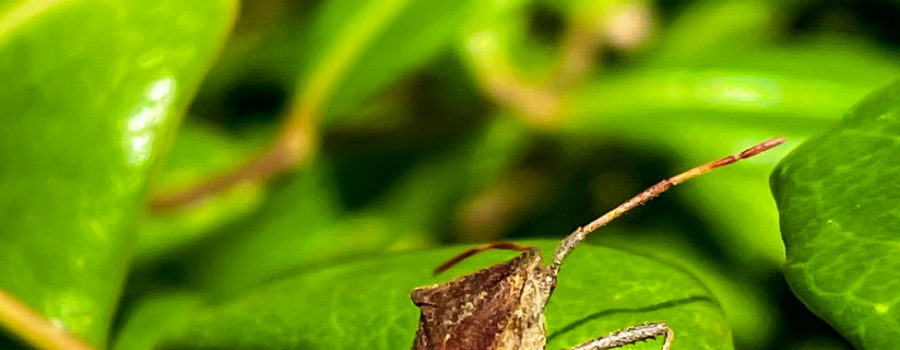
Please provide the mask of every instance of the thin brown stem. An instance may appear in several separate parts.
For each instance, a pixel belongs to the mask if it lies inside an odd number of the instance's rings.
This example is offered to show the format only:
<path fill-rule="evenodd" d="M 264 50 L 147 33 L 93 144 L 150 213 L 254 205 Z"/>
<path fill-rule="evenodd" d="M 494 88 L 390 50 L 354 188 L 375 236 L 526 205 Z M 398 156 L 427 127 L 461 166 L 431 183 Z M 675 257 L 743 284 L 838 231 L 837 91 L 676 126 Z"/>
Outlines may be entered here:
<path fill-rule="evenodd" d="M 169 194 L 160 195 L 151 200 L 150 208 L 158 210 L 171 209 L 197 203 L 242 183 L 264 181 L 310 159 L 318 142 L 316 126 L 323 109 L 340 81 L 363 51 L 372 38 L 402 9 L 403 1 L 389 1 L 387 2 L 373 2 L 369 11 L 360 11 L 358 20 L 350 20 L 354 25 L 343 34 L 348 35 L 338 41 L 326 54 L 328 59 L 317 63 L 321 65 L 304 81 L 304 86 L 292 100 L 292 105 L 280 133 L 273 144 L 259 155 L 240 167 L 190 188 Z"/>
<path fill-rule="evenodd" d="M 664 180 L 649 188 L 586 225 L 578 228 L 571 234 L 565 238 L 555 250 L 553 260 L 553 266 L 558 269 L 565 258 L 588 234 L 597 230 L 632 209 L 649 201 L 667 190 L 671 187 L 720 167 L 751 157 L 782 144 L 786 139 L 780 137 L 767 140 L 743 151 L 738 154 L 729 156 L 695 167 L 684 172 Z"/>
<path fill-rule="evenodd" d="M 316 132 L 313 120 L 304 113 L 296 117 L 288 119 L 274 143 L 260 154 L 241 166 L 232 170 L 214 177 L 192 187 L 171 192 L 154 195 L 149 204 L 150 209 L 156 211 L 164 211 L 196 204 L 243 183 L 264 181 L 309 159 L 317 142 Z"/>
<path fill-rule="evenodd" d="M 562 114 L 562 108 L 567 93 L 580 83 L 596 64 L 594 58 L 601 41 L 601 35 L 582 23 L 572 23 L 564 34 L 557 62 L 545 78 L 531 81 L 518 72 L 500 47 L 479 47 L 473 57 L 482 86 L 492 98 L 504 106 L 513 110 L 531 124 L 538 126 L 550 126 L 557 122 L 557 117 Z"/>
<path fill-rule="evenodd" d="M 600 34 L 589 26 L 582 23 L 572 23 L 569 27 L 563 40 L 557 67 L 547 87 L 559 93 L 569 90 L 576 86 L 589 75 L 597 64 L 596 54 L 602 42 Z"/>
<path fill-rule="evenodd" d="M 4 291 L 0 289 L 0 325 L 16 336 L 35 348 L 45 350 L 93 350 L 93 348 L 31 309 L 22 302 Z"/>

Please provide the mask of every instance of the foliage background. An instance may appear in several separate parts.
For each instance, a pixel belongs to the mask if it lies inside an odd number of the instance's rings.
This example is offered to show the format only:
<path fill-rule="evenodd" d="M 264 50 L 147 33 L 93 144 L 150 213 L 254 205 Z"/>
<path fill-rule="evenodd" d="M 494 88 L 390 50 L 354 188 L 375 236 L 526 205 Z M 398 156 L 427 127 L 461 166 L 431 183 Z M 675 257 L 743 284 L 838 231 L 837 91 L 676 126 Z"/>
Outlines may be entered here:
<path fill-rule="evenodd" d="M 203 321 L 189 320 L 193 304 L 222 303 L 275 282 L 374 257 L 393 257 L 396 252 L 495 240 L 557 239 L 660 179 L 774 136 L 789 137 L 787 146 L 683 186 L 624 217 L 592 238 L 590 242 L 651 257 L 696 275 L 720 303 L 737 349 L 850 349 L 850 345 L 794 297 L 783 278 L 784 249 L 767 177 L 778 160 L 807 138 L 831 127 L 858 99 L 899 77 L 900 3 L 893 1 L 536 1 L 518 0 L 464 1 L 263 1 L 243 1 L 230 35 L 224 40 L 231 2 L 208 1 L 210 11 L 170 6 L 172 15 L 208 11 L 218 17 L 194 43 L 205 43 L 195 58 L 185 58 L 185 81 L 209 69 L 202 84 L 179 95 L 190 108 L 173 107 L 171 127 L 161 132 L 151 168 L 139 168 L 147 184 L 130 195 L 143 206 L 108 200 L 99 210 L 125 217 L 120 242 L 84 247 L 89 252 L 114 256 L 128 271 L 113 279 L 105 270 L 83 282 L 115 280 L 108 331 L 103 326 L 85 336 L 123 348 L 152 347 L 162 339 L 203 337 L 164 329 L 205 327 Z M 253 159 L 241 182 L 188 205 L 155 205 L 157 199 L 227 173 Z M 64 29 L 83 21 L 105 23 L 105 17 L 79 17 L 85 5 L 75 1 L 44 15 Z M 0 34 L 40 47 L 56 45 L 41 27 L 6 32 L 0 24 Z M 241 333 L 240 317 L 255 310 L 227 310 L 235 319 L 209 317 L 208 323 L 238 323 L 210 337 Z M 167 23 L 129 17 L 105 30 L 136 26 L 149 33 L 148 22 L 166 29 Z M 107 160 L 95 153 L 68 152 L 75 173 L 81 172 L 80 158 Z M 73 125 L 77 142 L 90 144 L 93 130 Z M 70 88 L 61 91 L 93 101 L 104 94 Z M 186 38 L 172 28 L 151 46 Z M 60 47 L 74 55 L 103 55 L 105 51 Z M 5 158 L 16 159 L 16 145 L 0 143 Z M 141 11 L 137 3 L 108 1 L 129 11 Z M 2 73 L 18 83 L 25 74 L 9 68 Z M 297 284 L 298 294 L 330 291 Z M 426 272 L 438 256 L 419 259 Z M 78 238 L 65 238 L 45 244 L 69 244 Z M 24 225 L 39 234 L 51 228 Z M 8 337 L 0 340 L 5 347 L 18 344 Z M 22 63 L 6 58 L 5 68 Z M 93 184 L 88 193 L 109 184 Z"/>

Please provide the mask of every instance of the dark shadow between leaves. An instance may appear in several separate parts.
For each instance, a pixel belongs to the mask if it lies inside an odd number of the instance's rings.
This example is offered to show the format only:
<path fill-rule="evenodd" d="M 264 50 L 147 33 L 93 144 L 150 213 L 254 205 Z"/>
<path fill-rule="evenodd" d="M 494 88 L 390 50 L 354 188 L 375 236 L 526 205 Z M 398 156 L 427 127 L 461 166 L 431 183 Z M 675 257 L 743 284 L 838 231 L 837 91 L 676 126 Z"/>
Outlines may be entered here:
<path fill-rule="evenodd" d="M 595 312 L 569 324 L 558 331 L 548 336 L 548 342 L 559 336 L 574 330 L 584 324 L 596 319 L 622 313 L 638 313 L 655 311 L 667 308 L 674 307 L 690 303 L 707 301 L 706 302 L 718 303 L 715 300 L 707 296 L 692 296 L 690 297 L 673 300 L 638 308 L 623 308 L 611 309 Z"/>

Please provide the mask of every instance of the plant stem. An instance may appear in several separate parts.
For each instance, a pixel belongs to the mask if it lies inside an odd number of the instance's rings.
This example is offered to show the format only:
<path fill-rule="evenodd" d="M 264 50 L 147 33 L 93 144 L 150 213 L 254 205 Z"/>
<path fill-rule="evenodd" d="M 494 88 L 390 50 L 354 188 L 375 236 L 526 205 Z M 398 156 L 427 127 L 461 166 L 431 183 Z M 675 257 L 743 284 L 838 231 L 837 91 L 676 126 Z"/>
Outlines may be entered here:
<path fill-rule="evenodd" d="M 286 170 L 304 163 L 312 157 L 317 143 L 317 130 L 312 124 L 311 118 L 293 118 L 288 120 L 274 143 L 259 155 L 234 170 L 220 174 L 192 187 L 171 192 L 154 195 L 149 204 L 150 209 L 156 211 L 164 211 L 197 204 L 233 187 L 242 183 L 264 181 Z"/>
<path fill-rule="evenodd" d="M 199 203 L 239 184 L 249 182 L 261 182 L 306 162 L 313 156 L 318 140 L 318 125 L 329 99 L 334 93 L 340 82 L 370 43 L 401 10 L 408 4 L 409 0 L 385 0 L 371 3 L 368 9 L 357 12 L 357 18 L 348 22 L 353 24 L 345 27 L 339 37 L 313 65 L 315 67 L 304 81 L 302 90 L 294 97 L 289 111 L 280 133 L 271 146 L 238 168 L 213 177 L 187 189 L 154 195 L 149 204 L 151 210 L 159 211 L 175 209 Z"/>
<path fill-rule="evenodd" d="M 31 309 L 22 302 L 4 291 L 0 289 L 0 326 L 4 327 L 11 333 L 37 349 L 50 350 L 93 350 L 93 348 Z"/>

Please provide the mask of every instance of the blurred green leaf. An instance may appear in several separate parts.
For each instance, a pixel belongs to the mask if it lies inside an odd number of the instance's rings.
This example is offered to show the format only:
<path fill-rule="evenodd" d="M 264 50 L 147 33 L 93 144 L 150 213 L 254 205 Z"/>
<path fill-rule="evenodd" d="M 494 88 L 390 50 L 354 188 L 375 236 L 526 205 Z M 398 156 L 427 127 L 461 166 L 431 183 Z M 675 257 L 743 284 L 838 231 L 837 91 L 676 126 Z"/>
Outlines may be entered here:
<path fill-rule="evenodd" d="M 660 47 L 656 48 L 656 54 L 652 54 L 653 60 L 672 62 L 684 62 L 698 59 L 703 60 L 709 55 L 730 48 L 743 47 L 770 40 L 778 26 L 776 13 L 783 10 L 785 3 L 759 0 L 743 1 L 730 1 L 702 0 L 690 3 L 669 26 L 660 30 Z"/>
<path fill-rule="evenodd" d="M 526 0 L 485 0 L 479 2 L 477 14 L 468 25 L 464 34 L 457 48 L 475 77 L 511 72 L 515 72 L 532 79 L 537 79 L 545 75 L 548 69 L 553 66 L 556 52 L 555 48 L 535 39 L 529 29 L 529 5 L 534 5 L 536 1 Z M 553 4 L 562 7 L 563 2 Z"/>
<path fill-rule="evenodd" d="M 836 119 L 835 115 L 847 109 L 873 86 L 885 84 L 900 73 L 897 57 L 867 45 L 833 42 L 783 48 L 764 47 L 726 50 L 687 62 L 672 63 L 650 61 L 639 67 L 591 82 L 572 97 L 568 123 L 572 129 L 605 130 L 610 133 L 625 129 L 642 133 L 664 134 L 679 126 L 702 123 L 723 125 L 731 128 L 750 127 L 797 132 L 808 134 L 825 129 L 829 125 L 821 122 Z"/>
<path fill-rule="evenodd" d="M 634 142 L 636 147 L 660 149 L 677 154 L 677 164 L 684 169 L 709 161 L 773 136 L 788 136 L 789 143 L 767 154 L 726 169 L 718 170 L 716 175 L 685 185 L 688 200 L 715 228 L 716 239 L 735 261 L 765 274 L 783 263 L 784 249 L 778 234 L 774 204 L 766 192 L 766 175 L 777 159 L 799 141 L 830 126 L 840 113 L 865 94 L 870 87 L 885 83 L 892 76 L 900 75 L 900 67 L 890 55 L 870 46 L 860 44 L 852 45 L 853 50 L 844 50 L 833 44 L 819 43 L 789 48 L 758 48 L 750 52 L 727 50 L 690 62 L 673 63 L 649 62 L 644 66 L 591 83 L 573 97 L 570 113 L 562 127 L 564 134 L 585 137 L 603 137 Z"/>
<path fill-rule="evenodd" d="M 784 248 L 779 234 L 776 208 L 767 188 L 768 175 L 780 159 L 806 135 L 799 133 L 786 133 L 776 128 L 733 128 L 706 124 L 682 129 L 682 133 L 674 133 L 664 140 L 678 152 L 677 170 L 684 170 L 741 150 L 765 139 L 778 136 L 787 136 L 787 143 L 762 155 L 746 160 L 684 185 L 682 190 L 683 202 L 696 210 L 702 221 L 711 227 L 712 238 L 727 255 L 730 261 L 743 267 L 757 279 L 776 272 L 784 260 Z"/>
<path fill-rule="evenodd" d="M 317 2 L 271 0 L 241 2 L 241 17 L 228 40 L 219 59 L 211 69 L 194 102 L 194 106 L 210 114 L 205 116 L 221 118 L 223 114 L 236 111 L 229 110 L 231 99 L 245 96 L 234 91 L 240 91 L 244 84 L 270 83 L 288 90 L 292 88 L 299 74 L 303 56 L 307 54 L 310 29 Z"/>
<path fill-rule="evenodd" d="M 308 272 L 252 290 L 235 299 L 193 311 L 189 321 L 179 330 L 159 339 L 161 348 L 196 348 L 273 349 L 277 348 L 368 349 L 403 349 L 412 346 L 419 314 L 408 296 L 413 287 L 449 280 L 451 276 L 494 264 L 511 255 L 507 252 L 489 252 L 475 257 L 441 276 L 431 276 L 431 269 L 463 249 L 457 247 L 406 253 L 346 263 Z M 618 329 L 648 321 L 667 321 L 677 333 L 672 349 L 732 349 L 729 329 L 716 302 L 702 285 L 683 271 L 640 256 L 612 249 L 594 246 L 583 246 L 572 255 L 560 277 L 559 286 L 547 308 L 549 349 L 566 348 Z M 144 328 L 162 320 L 158 309 L 142 308 L 145 312 L 133 314 L 126 323 L 126 332 L 121 334 L 120 344 L 134 344 L 127 339 L 146 337 Z M 633 349 L 658 349 L 661 341 L 656 340 L 634 345 Z M 541 241 L 537 245 L 548 252 L 557 242 Z"/>
<path fill-rule="evenodd" d="M 327 163 L 319 162 L 294 172 L 272 188 L 262 207 L 253 215 L 224 229 L 220 235 L 185 258 L 195 280 L 217 294 L 231 294 L 293 269 L 304 268 L 339 258 L 394 248 L 427 246 L 435 242 L 429 233 L 443 220 L 447 221 L 454 204 L 467 193 L 474 192 L 506 171 L 520 155 L 527 138 L 523 126 L 510 118 L 494 118 L 474 134 L 442 152 L 423 161 L 406 174 L 384 195 L 375 203 L 359 211 L 344 212 L 337 201 L 336 185 L 330 182 L 333 177 Z"/>
<path fill-rule="evenodd" d="M 342 224 L 338 217 L 341 209 L 337 199 L 328 163 L 315 161 L 301 169 L 296 170 L 270 186 L 269 195 L 253 214 L 220 229 L 209 242 L 204 242 L 197 251 L 190 251 L 185 258 L 193 278 L 206 287 L 220 293 L 228 294 L 256 284 L 296 265 L 300 262 L 321 262 L 322 257 L 366 251 L 370 248 L 363 230 L 354 235 L 339 235 L 328 230 L 329 226 Z M 348 239 L 354 239 L 358 244 L 354 245 Z"/>
<path fill-rule="evenodd" d="M 896 326 L 900 319 L 900 272 L 900 241 L 897 236 L 900 225 L 900 165 L 900 83 L 895 83 L 871 95 L 855 106 L 836 128 L 801 145 L 783 161 L 772 175 L 772 187 L 781 215 L 782 232 L 788 253 L 785 273 L 792 290 L 815 313 L 830 323 L 856 346 L 862 349 L 884 349 L 894 347 L 900 331 Z"/>
<path fill-rule="evenodd" d="M 212 197 L 200 204 L 175 210 L 149 211 L 140 223 L 138 237 L 133 258 L 134 264 L 139 266 L 160 257 L 173 250 L 196 241 L 229 223 L 247 215 L 259 206 L 263 196 L 262 184 L 257 183 L 246 183 Z M 191 186 L 206 179 L 211 174 L 233 169 L 244 161 L 256 149 L 243 140 L 228 136 L 213 126 L 196 120 L 188 120 L 178 131 L 168 156 L 163 162 L 162 173 L 153 181 L 163 187 L 162 191 L 179 189 Z"/>
<path fill-rule="evenodd" d="M 195 312 L 203 308 L 202 299 L 196 296 L 188 294 L 169 294 L 158 296 L 139 305 L 133 310 L 129 310 L 134 317 L 130 319 L 119 332 L 128 336 L 118 336 L 113 339 L 112 349 L 131 350 L 153 350 L 160 341 L 175 334 L 188 325 Z"/>
<path fill-rule="evenodd" d="M 400 228 L 412 232 L 422 232 L 439 227 L 441 223 L 449 221 L 454 205 L 467 195 L 481 189 L 510 170 L 523 155 L 531 138 L 525 125 L 507 115 L 498 113 L 485 122 L 481 128 L 451 149 L 425 161 L 408 173 L 394 189 L 387 193 L 373 205 L 372 211 L 386 218 L 394 228 Z"/>
<path fill-rule="evenodd" d="M 853 350 L 852 346 L 839 342 L 835 342 L 835 340 L 827 337 L 810 337 L 812 338 L 797 339 L 786 345 L 789 349 L 796 350 Z"/>
<path fill-rule="evenodd" d="M 470 1 L 413 1 L 399 0 L 366 2 L 339 0 L 322 4 L 312 25 L 295 25 L 277 26 L 273 30 L 279 38 L 287 30 L 303 31 L 295 34 L 306 43 L 306 68 L 299 78 L 298 107 L 309 111 L 324 107 L 329 115 L 354 110 L 362 100 L 422 64 L 443 48 L 471 14 Z M 239 191 L 231 191 L 194 207 L 152 217 L 140 250 L 143 256 L 151 257 L 204 235 L 230 230 L 212 230 L 225 220 L 233 219 L 229 213 L 244 213 L 254 205 L 259 183 Z M 250 218 L 251 222 L 283 222 L 279 224 L 262 224 L 244 239 L 237 239 L 235 243 L 225 243 L 237 235 L 215 240 L 217 247 L 204 256 L 242 256 L 245 251 L 269 250 L 279 242 L 303 242 L 298 247 L 309 247 L 321 252 L 332 251 L 325 246 L 336 242 L 316 244 L 288 231 L 276 235 L 274 227 L 294 229 L 311 217 L 306 215 L 286 215 L 283 220 L 276 215 L 291 206 L 291 198 L 311 198 L 309 194 L 297 193 L 287 189 L 270 201 L 281 204 L 266 204 L 261 210 L 274 213 L 260 213 L 258 218 Z M 193 165 L 188 162 L 178 170 L 191 172 L 193 181 L 226 170 L 230 167 Z M 270 254 L 279 266 L 296 259 L 314 261 L 313 257 L 331 254 L 300 254 L 281 249 L 285 254 Z M 184 154 L 194 158 L 206 158 L 200 155 L 206 148 L 190 147 Z M 331 234 L 313 235 L 317 228 L 304 225 L 307 238 L 314 236 L 324 239 Z M 329 199 L 316 204 L 310 203 L 303 207 L 317 211 L 318 204 L 330 207 Z M 187 135 L 185 143 L 197 144 L 203 140 L 190 140 L 204 135 Z M 223 73 L 233 73 L 235 62 L 227 61 Z M 240 279 L 232 276 L 222 280 L 238 287 Z M 296 52 L 288 50 L 275 57 L 297 56 Z M 302 187 L 306 180 L 288 180 Z M 228 150 L 211 150 L 223 157 Z M 213 273 L 209 276 L 206 280 L 217 280 Z M 282 210 L 274 209 L 273 205 L 286 207 Z M 239 45 L 233 49 L 243 53 Z"/>
<path fill-rule="evenodd" d="M 103 346 L 125 272 L 132 220 L 142 205 L 148 170 L 165 141 L 165 134 L 174 130 L 182 111 L 226 33 L 235 13 L 234 1 L 208 1 L 186 2 L 166 0 L 149 2 L 120 0 L 116 1 L 20 1 L 9 3 L 0 13 L 0 75 L 5 79 L 0 91 L 0 110 L 4 111 L 0 140 L 0 285 L 40 313 L 96 346 Z"/>
<path fill-rule="evenodd" d="M 348 113 L 364 99 L 418 67 L 447 45 L 459 29 L 473 13 L 471 0 L 456 1 L 424 0 L 413 1 L 405 0 L 338 0 L 325 3 L 314 23 L 311 30 L 307 65 L 299 80 L 299 108 L 324 109 L 327 115 Z"/>

